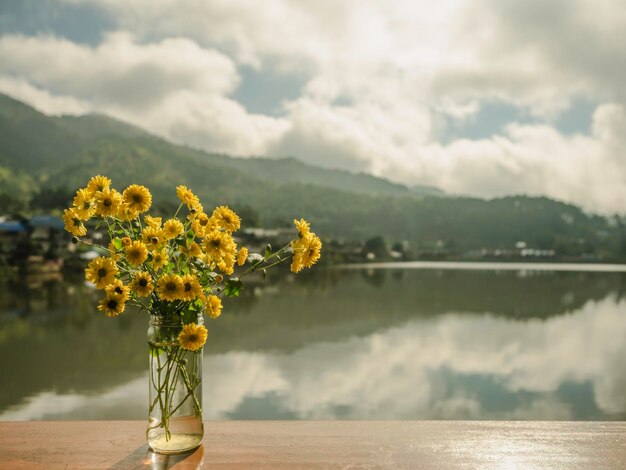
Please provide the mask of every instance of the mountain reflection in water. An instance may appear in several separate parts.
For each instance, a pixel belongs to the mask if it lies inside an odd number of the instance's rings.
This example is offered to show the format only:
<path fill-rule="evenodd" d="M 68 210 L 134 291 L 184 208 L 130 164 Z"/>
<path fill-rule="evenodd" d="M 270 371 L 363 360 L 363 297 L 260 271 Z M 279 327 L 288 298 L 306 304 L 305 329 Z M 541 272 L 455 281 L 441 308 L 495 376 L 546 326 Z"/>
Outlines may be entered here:
<path fill-rule="evenodd" d="M 240 298 L 227 300 L 222 318 L 209 322 L 209 339 L 205 349 L 204 410 L 206 419 L 553 419 L 570 420 L 626 419 L 626 308 L 624 296 L 626 277 L 620 273 L 511 271 L 407 270 L 319 270 L 304 276 L 276 275 L 265 285 L 250 286 Z M 23 281 L 5 285 L 0 292 L 0 361 L 4 384 L 0 391 L 0 419 L 145 419 L 147 402 L 147 318 L 134 311 L 109 320 L 94 309 L 98 294 L 79 280 L 47 283 L 29 288 Z"/>

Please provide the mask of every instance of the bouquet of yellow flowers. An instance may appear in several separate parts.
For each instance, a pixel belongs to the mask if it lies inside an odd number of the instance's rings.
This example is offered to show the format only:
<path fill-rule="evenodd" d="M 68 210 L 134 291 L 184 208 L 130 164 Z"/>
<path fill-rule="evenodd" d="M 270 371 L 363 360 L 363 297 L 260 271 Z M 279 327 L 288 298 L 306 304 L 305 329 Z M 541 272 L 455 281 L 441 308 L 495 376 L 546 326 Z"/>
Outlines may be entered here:
<path fill-rule="evenodd" d="M 133 305 L 150 314 L 148 337 L 150 348 L 150 396 L 148 441 L 156 452 L 178 452 L 197 447 L 203 439 L 201 377 L 202 349 L 208 335 L 203 319 L 203 312 L 213 319 L 221 315 L 223 298 L 238 295 L 243 285 L 242 279 L 258 271 L 265 271 L 291 258 L 291 270 L 296 273 L 315 264 L 320 259 L 322 243 L 304 219 L 294 220 L 298 233 L 294 240 L 276 251 L 268 246 L 263 254 L 249 253 L 246 247 L 238 248 L 233 235 L 240 227 L 240 217 L 226 206 L 219 206 L 207 215 L 197 196 L 185 186 L 177 186 L 176 191 L 180 204 L 174 216 L 166 221 L 146 214 L 152 204 L 152 195 L 146 187 L 133 184 L 120 193 L 111 187 L 111 180 L 103 176 L 94 176 L 85 187 L 78 190 L 71 207 L 65 210 L 63 218 L 66 230 L 74 235 L 74 242 L 91 243 L 80 238 L 87 235 L 86 222 L 93 218 L 100 219 L 96 228 L 105 227 L 108 234 L 107 256 L 101 256 L 90 261 L 85 272 L 86 280 L 105 292 L 97 308 L 110 317 L 122 314 L 128 305 Z"/>

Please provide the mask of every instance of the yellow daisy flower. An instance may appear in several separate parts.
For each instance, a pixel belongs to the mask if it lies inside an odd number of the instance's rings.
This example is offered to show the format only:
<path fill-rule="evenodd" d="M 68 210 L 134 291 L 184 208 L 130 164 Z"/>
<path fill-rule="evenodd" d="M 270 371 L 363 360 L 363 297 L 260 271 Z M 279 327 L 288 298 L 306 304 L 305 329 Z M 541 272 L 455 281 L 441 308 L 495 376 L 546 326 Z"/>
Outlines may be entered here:
<path fill-rule="evenodd" d="M 139 297 L 146 297 L 150 295 L 154 287 L 152 282 L 152 278 L 150 274 L 146 272 L 140 272 L 136 274 L 131 283 L 131 288 L 134 293 Z"/>
<path fill-rule="evenodd" d="M 154 251 L 158 249 L 162 245 L 163 241 L 163 235 L 162 231 L 156 228 L 148 226 L 143 229 L 142 234 L 142 239 L 143 241 L 150 251 Z"/>
<path fill-rule="evenodd" d="M 128 300 L 130 296 L 130 287 L 126 285 L 119 279 L 115 279 L 112 283 L 105 287 L 105 292 L 107 295 L 111 295 L 115 294 L 119 295 L 123 298 L 124 302 Z"/>
<path fill-rule="evenodd" d="M 190 209 L 199 204 L 199 200 L 195 194 L 188 188 L 185 186 L 181 185 L 176 188 L 176 192 L 178 197 L 182 203 L 186 204 L 189 209 Z"/>
<path fill-rule="evenodd" d="M 105 313 L 109 317 L 113 317 L 118 315 L 122 313 L 125 309 L 125 301 L 123 296 L 119 294 L 113 293 L 107 293 L 104 299 L 101 299 L 97 308 Z"/>
<path fill-rule="evenodd" d="M 192 274 L 187 274 L 182 277 L 183 289 L 182 300 L 188 301 L 192 301 L 199 297 L 203 293 L 199 282 L 196 276 Z"/>
<path fill-rule="evenodd" d="M 105 189 L 95 193 L 95 214 L 102 217 L 109 216 L 115 216 L 122 202 L 122 198 L 119 192 L 114 189 Z"/>
<path fill-rule="evenodd" d="M 197 237 L 204 237 L 206 233 L 210 228 L 210 218 L 203 212 L 200 213 L 193 216 L 190 215 L 190 219 L 192 223 L 192 228 Z"/>
<path fill-rule="evenodd" d="M 129 221 L 135 219 L 139 214 L 138 212 L 129 208 L 125 205 L 124 204 L 120 204 L 117 209 L 116 216 L 119 219 L 123 221 Z"/>
<path fill-rule="evenodd" d="M 198 201 L 197 203 L 189 207 L 190 216 L 193 218 L 194 217 L 198 214 L 204 213 L 204 209 L 202 204 Z"/>
<path fill-rule="evenodd" d="M 237 262 L 238 266 L 243 266 L 246 261 L 248 257 L 248 250 L 246 247 L 242 247 L 239 251 L 237 255 Z"/>
<path fill-rule="evenodd" d="M 292 262 L 290 266 L 290 270 L 294 273 L 297 273 L 301 271 L 303 267 L 302 262 L 302 257 L 300 252 L 298 252 L 294 251 L 293 254 L 292 258 Z"/>
<path fill-rule="evenodd" d="M 188 255 L 194 257 L 201 257 L 203 254 L 201 247 L 195 242 L 193 242 L 187 251 Z"/>
<path fill-rule="evenodd" d="M 66 209 L 65 208 L 63 218 L 65 226 L 65 230 L 69 232 L 75 236 L 83 236 L 87 234 L 87 230 L 82 221 L 80 216 L 74 208 Z"/>
<path fill-rule="evenodd" d="M 161 229 L 162 219 L 161 217 L 153 217 L 148 215 L 144 217 L 144 220 L 147 226 L 152 227 L 157 229 Z"/>
<path fill-rule="evenodd" d="M 115 278 L 119 273 L 119 271 L 115 263 L 111 258 L 103 257 L 98 257 L 91 261 L 85 271 L 85 276 L 86 280 L 96 285 L 96 287 L 102 289 L 114 282 Z"/>
<path fill-rule="evenodd" d="M 302 263 L 305 268 L 310 268 L 320 259 L 321 255 L 322 243 L 319 237 L 317 237 L 314 233 L 310 233 L 309 236 L 304 238 L 308 241 L 302 254 Z"/>
<path fill-rule="evenodd" d="M 211 216 L 211 221 L 214 226 L 221 228 L 226 231 L 230 233 L 234 232 L 240 228 L 240 218 L 236 213 L 226 206 L 220 206 L 215 208 Z"/>
<path fill-rule="evenodd" d="M 217 262 L 222 258 L 228 254 L 234 255 L 236 251 L 236 246 L 230 234 L 216 230 L 211 230 L 205 237 L 203 242 L 204 250 L 205 252 L 212 261 Z"/>
<path fill-rule="evenodd" d="M 97 175 L 90 179 L 86 188 L 89 193 L 93 196 L 96 192 L 100 192 L 110 188 L 111 181 L 108 177 Z"/>
<path fill-rule="evenodd" d="M 322 241 L 313 232 L 309 232 L 306 236 L 297 239 L 291 242 L 293 251 L 293 255 L 291 267 L 291 271 L 296 273 L 303 269 L 312 267 L 319 259 L 321 256 Z"/>
<path fill-rule="evenodd" d="M 127 236 L 122 238 L 122 245 L 125 247 L 129 246 L 132 242 L 131 238 L 130 238 Z"/>
<path fill-rule="evenodd" d="M 221 259 L 217 262 L 217 265 L 220 270 L 226 274 L 229 275 L 233 274 L 235 262 L 236 260 L 235 256 L 229 253 L 227 254 Z"/>
<path fill-rule="evenodd" d="M 169 259 L 168 255 L 166 250 L 161 250 L 152 253 L 152 259 L 150 264 L 155 271 L 159 270 L 168 263 Z"/>
<path fill-rule="evenodd" d="M 181 298 L 183 294 L 183 289 L 184 289 L 181 277 L 175 274 L 170 274 L 162 277 L 158 280 L 157 285 L 157 292 L 162 300 L 171 301 L 177 300 Z"/>
<path fill-rule="evenodd" d="M 294 219 L 294 223 L 301 237 L 303 237 L 309 234 L 310 232 L 310 226 L 309 222 L 308 222 L 303 219 L 298 220 Z"/>
<path fill-rule="evenodd" d="M 148 250 L 144 244 L 140 241 L 135 241 L 128 245 L 125 250 L 126 252 L 126 258 L 129 264 L 133 266 L 138 266 L 145 262 L 148 256 Z"/>
<path fill-rule="evenodd" d="M 177 219 L 171 219 L 166 221 L 163 227 L 162 233 L 165 239 L 169 240 L 174 238 L 182 234 L 184 228 L 182 223 Z"/>
<path fill-rule="evenodd" d="M 91 193 L 86 189 L 79 189 L 76 194 L 73 200 L 73 208 L 81 219 L 86 220 L 93 216 L 95 211 L 95 206 L 93 198 Z"/>
<path fill-rule="evenodd" d="M 179 342 L 182 348 L 191 351 L 198 351 L 205 343 L 208 336 L 208 330 L 202 325 L 198 325 L 195 323 L 189 323 L 191 324 L 184 325 L 178 337 Z"/>
<path fill-rule="evenodd" d="M 122 194 L 124 205 L 130 210 L 139 213 L 146 212 L 151 207 L 152 201 L 152 196 L 149 190 L 145 186 L 133 184 L 124 190 Z"/>
<path fill-rule="evenodd" d="M 213 319 L 217 318 L 221 315 L 222 307 L 222 303 L 220 298 L 214 295 L 208 295 L 206 302 L 206 308 L 208 316 Z"/>

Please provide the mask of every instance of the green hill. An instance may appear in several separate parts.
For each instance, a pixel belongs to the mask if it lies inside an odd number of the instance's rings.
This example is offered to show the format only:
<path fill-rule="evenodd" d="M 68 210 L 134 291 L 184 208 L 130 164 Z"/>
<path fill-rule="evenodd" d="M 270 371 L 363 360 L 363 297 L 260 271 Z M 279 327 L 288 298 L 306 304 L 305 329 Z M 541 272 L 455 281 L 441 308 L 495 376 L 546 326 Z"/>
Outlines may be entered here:
<path fill-rule="evenodd" d="M 146 184 L 154 194 L 155 209 L 166 211 L 176 205 L 174 187 L 180 184 L 188 185 L 201 197 L 206 207 L 226 203 L 240 211 L 249 224 L 258 218 L 262 225 L 287 225 L 295 216 L 309 218 L 320 235 L 340 240 L 364 240 L 380 234 L 389 242 L 408 241 L 414 251 L 440 251 L 463 254 L 469 250 L 510 248 L 520 240 L 535 248 L 556 250 L 558 254 L 576 256 L 584 254 L 600 259 L 618 259 L 624 245 L 621 227 L 605 218 L 586 214 L 577 207 L 545 198 L 509 197 L 487 201 L 473 198 L 437 197 L 426 194 L 440 194 L 433 188 L 410 188 L 371 176 L 314 167 L 291 158 L 277 160 L 264 158 L 244 159 L 208 153 L 167 142 L 140 129 L 105 116 L 49 117 L 9 97 L 0 95 L 0 203 L 4 213 L 15 211 L 55 211 L 67 205 L 75 190 L 95 174 L 109 175 L 119 190 L 132 183 Z"/>

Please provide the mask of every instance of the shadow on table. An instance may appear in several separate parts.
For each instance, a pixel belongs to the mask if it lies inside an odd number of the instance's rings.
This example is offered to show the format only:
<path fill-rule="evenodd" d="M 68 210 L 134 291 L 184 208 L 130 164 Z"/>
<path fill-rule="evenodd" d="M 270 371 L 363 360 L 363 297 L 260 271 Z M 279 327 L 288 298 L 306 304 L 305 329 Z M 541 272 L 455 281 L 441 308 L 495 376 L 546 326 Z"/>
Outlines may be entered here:
<path fill-rule="evenodd" d="M 154 453 L 147 445 L 142 445 L 122 460 L 111 466 L 109 470 L 151 469 L 149 470 L 197 470 L 202 467 L 204 450 L 202 445 L 197 449 L 177 455 L 167 455 Z"/>

